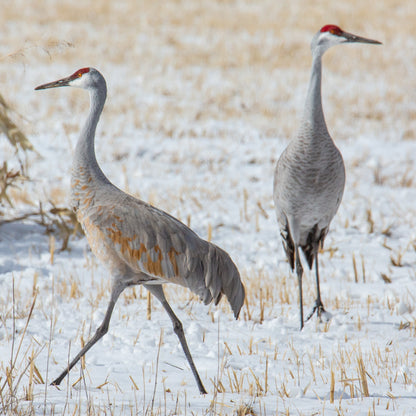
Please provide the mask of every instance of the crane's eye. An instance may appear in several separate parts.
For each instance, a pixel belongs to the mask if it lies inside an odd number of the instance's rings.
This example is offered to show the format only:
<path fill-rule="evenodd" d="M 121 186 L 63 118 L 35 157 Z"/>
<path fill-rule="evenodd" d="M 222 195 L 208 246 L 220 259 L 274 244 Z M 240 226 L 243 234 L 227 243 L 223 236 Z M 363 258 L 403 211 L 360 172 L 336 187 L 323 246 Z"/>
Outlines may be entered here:
<path fill-rule="evenodd" d="M 71 75 L 71 79 L 81 78 L 82 76 L 90 71 L 90 68 L 81 68 L 76 71 Z"/>
<path fill-rule="evenodd" d="M 328 32 L 331 34 L 338 36 L 339 36 L 342 34 L 342 30 L 336 25 L 330 24 L 322 27 L 320 31 L 321 33 Z"/>
<path fill-rule="evenodd" d="M 341 29 L 338 27 L 334 27 L 329 30 L 329 31 L 331 34 L 339 36 L 341 33 Z"/>

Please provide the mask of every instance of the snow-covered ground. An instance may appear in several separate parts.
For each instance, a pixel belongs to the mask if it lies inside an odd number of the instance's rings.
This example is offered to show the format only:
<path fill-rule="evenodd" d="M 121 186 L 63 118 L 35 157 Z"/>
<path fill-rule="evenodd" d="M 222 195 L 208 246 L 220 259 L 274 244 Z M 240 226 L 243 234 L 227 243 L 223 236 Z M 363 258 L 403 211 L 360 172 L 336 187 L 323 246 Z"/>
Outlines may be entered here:
<path fill-rule="evenodd" d="M 97 158 L 107 176 L 119 187 L 171 213 L 226 250 L 237 264 L 247 290 L 247 302 L 236 322 L 224 299 L 218 307 L 203 305 L 190 291 L 177 287 L 167 287 L 167 297 L 184 326 L 188 343 L 208 395 L 200 395 L 168 316 L 156 301 L 152 301 L 151 318 L 147 320 L 147 297 L 144 288 L 127 289 L 116 305 L 108 334 L 86 354 L 84 370 L 78 364 L 58 389 L 49 385 L 102 321 L 109 297 L 110 274 L 93 256 L 84 237 L 71 237 L 68 250 L 60 251 L 61 237 L 46 235 L 45 228 L 29 220 L 0 225 L 0 407 L 4 407 L 12 386 L 17 386 L 16 403 L 20 414 L 31 408 L 35 414 L 184 414 L 416 415 L 416 148 L 415 37 L 405 37 L 409 18 L 416 13 L 410 1 L 394 7 L 386 0 L 373 10 L 375 18 L 367 26 L 354 10 L 333 7 L 319 17 L 309 13 L 306 1 L 294 1 L 291 6 L 277 6 L 271 1 L 256 5 L 244 1 L 232 3 L 165 2 L 161 9 L 144 1 L 140 15 L 129 0 L 80 4 L 46 2 L 43 12 L 21 1 L 13 2 L 2 21 L 9 46 L 1 45 L 1 92 L 20 114 L 17 118 L 37 151 L 25 155 L 30 179 L 14 191 L 15 207 L 2 206 L 0 221 L 36 210 L 40 200 L 47 209 L 49 200 L 58 206 L 67 205 L 71 159 L 80 126 L 89 108 L 86 92 L 63 89 L 33 92 L 35 86 L 70 74 L 80 67 L 94 65 L 107 77 L 108 99 L 97 133 Z M 383 41 L 383 46 L 356 45 L 335 47 L 324 60 L 323 94 L 328 126 L 345 159 L 347 180 L 343 201 L 330 229 L 320 261 L 322 300 L 333 318 L 320 324 L 315 317 L 299 332 L 296 278 L 291 274 L 282 249 L 272 202 L 272 179 L 275 162 L 297 128 L 308 81 L 310 65 L 309 42 L 316 30 L 325 23 L 340 23 L 348 31 Z M 306 271 L 304 287 L 306 313 L 312 305 L 315 292 L 313 273 Z M 12 168 L 17 159 L 4 139 L 0 143 L 0 162 L 6 158 Z M 395 31 L 380 25 L 390 12 L 400 23 Z M 293 24 L 299 10 L 305 18 L 305 25 Z M 406 38 L 406 54 L 396 51 Z M 23 55 L 6 57 L 23 46 Z M 280 14 L 286 30 L 277 28 Z"/>

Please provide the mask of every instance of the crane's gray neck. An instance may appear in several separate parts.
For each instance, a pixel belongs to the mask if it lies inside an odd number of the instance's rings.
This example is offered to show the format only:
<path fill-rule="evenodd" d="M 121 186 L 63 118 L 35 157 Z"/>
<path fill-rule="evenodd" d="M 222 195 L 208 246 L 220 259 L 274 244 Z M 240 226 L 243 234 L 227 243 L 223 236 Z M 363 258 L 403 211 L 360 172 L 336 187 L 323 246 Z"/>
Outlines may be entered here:
<path fill-rule="evenodd" d="M 102 112 L 106 98 L 106 91 L 105 80 L 98 88 L 89 89 L 90 97 L 90 110 L 86 121 L 82 129 L 76 146 L 72 170 L 72 203 L 74 208 L 78 208 L 82 199 L 86 194 L 91 195 L 91 192 L 94 192 L 100 187 L 97 185 L 109 182 L 99 166 L 96 159 L 94 145 L 95 134 L 98 121 Z"/>
<path fill-rule="evenodd" d="M 322 135 L 329 135 L 326 125 L 322 105 L 321 89 L 322 69 L 322 53 L 317 52 L 313 56 L 312 68 L 303 116 L 303 121 L 302 125 L 313 131 L 318 132 Z"/>
<path fill-rule="evenodd" d="M 90 95 L 90 110 L 86 121 L 81 131 L 76 147 L 74 161 L 74 170 L 73 174 L 76 174 L 79 169 L 87 171 L 92 175 L 98 174 L 97 180 L 98 178 L 104 175 L 99 167 L 96 159 L 94 141 L 95 143 L 95 136 L 96 128 L 106 100 L 106 88 L 102 88 L 98 89 L 92 89 L 89 91 Z"/>

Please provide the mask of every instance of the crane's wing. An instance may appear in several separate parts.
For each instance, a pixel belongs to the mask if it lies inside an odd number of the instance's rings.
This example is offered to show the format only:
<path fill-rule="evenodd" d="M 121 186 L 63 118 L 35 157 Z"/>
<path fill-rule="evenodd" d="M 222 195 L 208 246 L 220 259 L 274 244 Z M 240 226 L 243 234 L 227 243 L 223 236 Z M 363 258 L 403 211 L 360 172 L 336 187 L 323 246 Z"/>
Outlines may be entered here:
<path fill-rule="evenodd" d="M 218 247 L 200 238 L 188 227 L 170 215 L 152 206 L 129 195 L 123 194 L 116 203 L 104 207 L 94 206 L 94 210 L 89 213 L 87 220 L 100 230 L 107 246 L 113 247 L 118 257 L 131 270 L 136 273 L 143 273 L 162 283 L 170 282 L 179 284 L 188 288 L 198 295 L 206 304 L 214 300 L 217 305 L 223 293 L 225 294 L 237 318 L 244 301 L 245 293 L 237 268 L 227 253 Z"/>
<path fill-rule="evenodd" d="M 293 239 L 291 235 L 288 220 L 283 208 L 285 198 L 287 198 L 284 185 L 285 185 L 285 180 L 284 176 L 285 172 L 284 160 L 286 151 L 284 151 L 278 161 L 274 173 L 273 192 L 273 196 L 277 219 L 279 226 L 284 250 L 292 271 L 294 270 L 295 251 L 295 247 Z"/>

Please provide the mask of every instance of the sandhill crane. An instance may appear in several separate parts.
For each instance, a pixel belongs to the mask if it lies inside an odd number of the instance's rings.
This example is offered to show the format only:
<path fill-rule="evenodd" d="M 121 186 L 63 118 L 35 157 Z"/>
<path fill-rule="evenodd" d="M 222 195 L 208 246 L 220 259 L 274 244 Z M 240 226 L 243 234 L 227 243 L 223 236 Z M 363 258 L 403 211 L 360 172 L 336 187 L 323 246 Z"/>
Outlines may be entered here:
<path fill-rule="evenodd" d="M 300 322 L 300 330 L 304 325 L 303 313 L 302 280 L 303 270 L 299 254 L 299 246 L 302 250 L 311 270 L 315 259 L 317 297 L 313 308 L 306 320 L 310 319 L 316 311 L 319 318 L 324 310 L 320 295 L 318 257 L 318 249 L 322 247 L 332 219 L 336 213 L 342 198 L 345 181 L 345 168 L 341 154 L 335 145 L 327 129 L 321 102 L 321 91 L 322 55 L 332 46 L 344 43 L 360 43 L 380 44 L 380 42 L 350 34 L 334 25 L 326 25 L 312 38 L 311 49 L 313 59 L 312 69 L 301 126 L 296 137 L 292 139 L 277 162 L 274 178 L 274 201 L 284 249 L 292 271 L 296 268 L 299 288 Z"/>
<path fill-rule="evenodd" d="M 103 321 L 93 336 L 52 384 L 58 385 L 83 355 L 100 339 L 107 333 L 111 316 L 118 297 L 126 287 L 141 284 L 159 300 L 171 319 L 175 333 L 178 337 L 201 394 L 207 394 L 195 366 L 186 341 L 182 324 L 172 310 L 165 297 L 162 284 L 175 283 L 188 288 L 198 295 L 207 304 L 213 300 L 218 304 L 222 295 L 226 296 L 237 319 L 245 297 L 245 291 L 237 268 L 227 253 L 218 247 L 200 238 L 190 229 L 178 220 L 166 213 L 121 191 L 108 180 L 98 165 L 95 154 L 94 145 L 96 127 L 105 103 L 107 93 L 106 82 L 100 72 L 93 68 L 82 68 L 70 76 L 56 81 L 38 86 L 35 90 L 67 86 L 83 88 L 89 91 L 90 99 L 90 110 L 76 146 L 72 169 L 71 192 L 71 203 L 84 230 L 89 244 L 95 255 L 107 265 L 112 277 L 112 285 L 110 301 Z"/>

